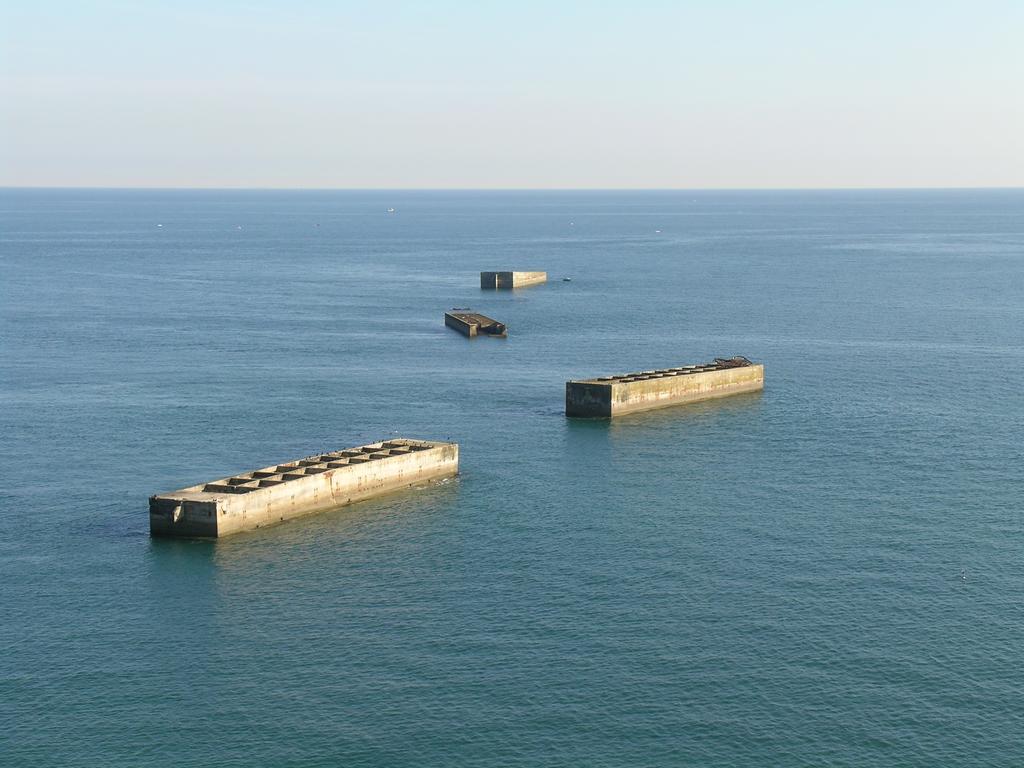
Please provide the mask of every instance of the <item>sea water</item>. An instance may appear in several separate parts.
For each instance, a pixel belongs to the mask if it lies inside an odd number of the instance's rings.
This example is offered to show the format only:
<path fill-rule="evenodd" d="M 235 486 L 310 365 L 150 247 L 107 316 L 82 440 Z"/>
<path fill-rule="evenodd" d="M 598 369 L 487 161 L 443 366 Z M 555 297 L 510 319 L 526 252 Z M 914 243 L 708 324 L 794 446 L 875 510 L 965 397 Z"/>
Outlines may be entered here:
<path fill-rule="evenodd" d="M 0 764 L 7 766 L 985 766 L 1024 764 L 1024 191 L 674 192 L 345 192 L 0 190 Z M 394 436 L 458 441 L 461 477 L 217 542 L 149 539 L 147 496 L 260 466 Z M 563 417 L 565 380 L 701 362 L 738 354 L 766 364 L 764 393 L 602 421 Z M 509 325 L 509 339 L 466 339 L 442 324 L 451 307 L 470 307 Z M 480 291 L 479 270 L 547 270 L 548 284 L 512 292 Z"/>

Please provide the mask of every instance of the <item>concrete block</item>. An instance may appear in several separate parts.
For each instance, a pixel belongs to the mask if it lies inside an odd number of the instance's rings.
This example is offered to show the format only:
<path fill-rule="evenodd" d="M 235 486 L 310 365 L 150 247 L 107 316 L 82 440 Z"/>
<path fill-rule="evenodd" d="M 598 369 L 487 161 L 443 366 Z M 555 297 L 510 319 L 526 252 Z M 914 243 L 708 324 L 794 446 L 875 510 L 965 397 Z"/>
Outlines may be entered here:
<path fill-rule="evenodd" d="M 445 314 L 445 324 L 470 338 L 475 337 L 479 334 L 500 337 L 507 337 L 507 327 L 503 324 L 486 316 L 477 313 L 452 311 Z"/>
<path fill-rule="evenodd" d="M 513 289 L 547 282 L 547 273 L 538 271 L 505 271 L 503 272 L 481 272 L 481 289 Z"/>
<path fill-rule="evenodd" d="M 423 482 L 456 475 L 458 471 L 459 449 L 458 444 L 397 438 L 347 450 L 321 454 L 153 496 L 149 500 L 151 536 L 218 537 L 272 525 L 294 518 L 339 507 Z"/>
<path fill-rule="evenodd" d="M 763 389 L 764 375 L 763 365 L 755 364 L 743 357 L 730 358 L 717 358 L 711 363 L 570 381 L 566 383 L 566 415 L 570 417 L 608 417 L 646 410 L 689 403 Z"/>

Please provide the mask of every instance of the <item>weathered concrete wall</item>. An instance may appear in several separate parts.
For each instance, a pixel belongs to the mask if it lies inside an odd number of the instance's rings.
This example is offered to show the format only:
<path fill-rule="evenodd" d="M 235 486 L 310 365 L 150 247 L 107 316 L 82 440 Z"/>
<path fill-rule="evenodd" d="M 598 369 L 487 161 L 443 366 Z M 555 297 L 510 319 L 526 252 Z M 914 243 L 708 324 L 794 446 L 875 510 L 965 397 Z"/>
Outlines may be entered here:
<path fill-rule="evenodd" d="M 689 403 L 763 389 L 764 375 L 763 365 L 752 364 L 744 366 L 712 370 L 700 370 L 700 366 L 650 371 L 614 377 L 566 382 L 566 415 L 572 417 L 608 417 L 657 408 Z"/>
<path fill-rule="evenodd" d="M 469 337 L 476 337 L 478 326 L 474 323 L 469 323 L 457 316 L 450 313 L 445 313 L 445 322 L 446 326 L 450 327 Z"/>
<path fill-rule="evenodd" d="M 606 383 L 596 383 L 584 381 L 571 381 L 566 383 L 566 415 L 576 417 L 610 417 L 612 413 L 612 397 L 613 389 L 611 385 Z"/>
<path fill-rule="evenodd" d="M 547 282 L 547 273 L 538 271 L 506 271 L 504 272 L 481 272 L 481 289 L 512 289 Z"/>
<path fill-rule="evenodd" d="M 447 326 L 451 327 L 469 337 L 475 337 L 479 335 L 503 338 L 507 336 L 507 328 L 504 324 L 482 314 L 471 312 L 453 312 L 445 313 L 445 322 Z"/>
<path fill-rule="evenodd" d="M 152 497 L 150 501 L 151 535 L 218 537 L 275 524 L 290 519 L 338 507 L 412 485 L 458 474 L 458 444 L 396 439 L 348 450 L 314 456 Z"/>

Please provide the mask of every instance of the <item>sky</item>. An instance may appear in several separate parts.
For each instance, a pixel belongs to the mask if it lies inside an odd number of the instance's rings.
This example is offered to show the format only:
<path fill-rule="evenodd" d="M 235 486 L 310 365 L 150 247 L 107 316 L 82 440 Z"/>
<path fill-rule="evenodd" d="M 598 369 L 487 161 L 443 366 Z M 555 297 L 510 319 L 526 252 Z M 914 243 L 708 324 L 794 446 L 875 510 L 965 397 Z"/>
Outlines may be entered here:
<path fill-rule="evenodd" d="M 6 0 L 0 4 L 0 186 L 303 188 L 839 188 L 1024 186 L 1024 0 L 914 1 L 761 0 L 577 2 L 402 0 L 368 2 L 276 1 L 61 2 Z"/>

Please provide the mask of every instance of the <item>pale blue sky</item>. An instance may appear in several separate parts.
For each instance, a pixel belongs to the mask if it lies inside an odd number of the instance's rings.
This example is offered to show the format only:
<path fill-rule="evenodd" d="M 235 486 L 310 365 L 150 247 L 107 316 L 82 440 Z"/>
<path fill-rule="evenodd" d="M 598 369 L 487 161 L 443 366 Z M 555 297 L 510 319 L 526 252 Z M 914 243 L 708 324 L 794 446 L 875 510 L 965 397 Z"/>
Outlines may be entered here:
<path fill-rule="evenodd" d="M 1024 0 L 1001 2 L 809 2 L 444 2 L 61 2 L 5 0 L 0 16 L 0 185 L 363 188 L 643 188 L 1024 186 Z"/>

